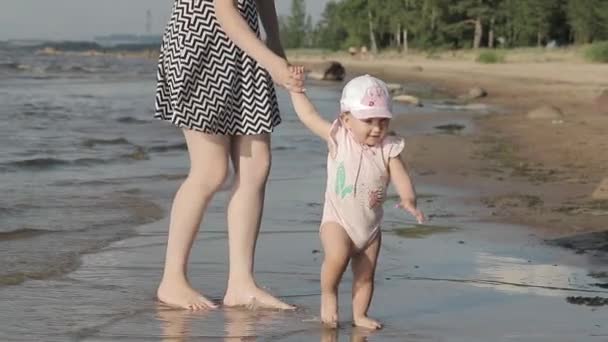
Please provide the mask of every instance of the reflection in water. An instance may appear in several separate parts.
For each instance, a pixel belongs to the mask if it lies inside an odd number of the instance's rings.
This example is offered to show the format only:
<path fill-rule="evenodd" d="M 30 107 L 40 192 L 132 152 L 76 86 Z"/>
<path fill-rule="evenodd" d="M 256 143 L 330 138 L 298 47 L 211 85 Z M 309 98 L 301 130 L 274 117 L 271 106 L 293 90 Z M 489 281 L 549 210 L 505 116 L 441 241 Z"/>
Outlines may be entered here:
<path fill-rule="evenodd" d="M 285 312 L 269 310 L 259 310 L 244 308 L 224 308 L 219 310 L 205 311 L 191 311 L 171 308 L 160 304 L 157 307 L 157 318 L 161 325 L 161 341 L 166 342 L 182 342 L 208 338 L 215 340 L 232 341 L 250 341 L 267 340 L 270 335 L 278 339 L 285 338 L 289 341 L 289 336 L 304 337 L 308 340 L 316 340 L 320 334 L 320 342 L 335 342 L 339 341 L 340 334 L 349 336 L 351 342 L 366 342 L 372 331 L 353 327 L 338 329 L 325 329 L 318 321 L 316 326 L 310 326 L 296 316 L 285 315 Z M 218 330 L 218 318 L 224 320 L 224 330 Z"/>
<path fill-rule="evenodd" d="M 167 342 L 171 341 L 174 342 L 186 341 L 186 339 L 190 337 L 191 333 L 190 327 L 191 325 L 191 321 L 209 313 L 204 311 L 200 311 L 194 312 L 186 310 L 170 308 L 161 304 L 159 304 L 157 308 L 157 318 L 161 323 L 162 334 L 161 332 L 162 341 Z"/>
<path fill-rule="evenodd" d="M 268 324 L 272 319 L 266 315 L 273 312 L 265 312 L 263 311 L 249 310 L 245 308 L 228 308 L 223 311 L 225 318 L 225 341 L 257 341 L 256 328 L 261 329 L 263 324 Z"/>
<path fill-rule="evenodd" d="M 161 324 L 161 337 L 164 342 L 178 342 L 191 340 L 193 338 L 202 338 L 206 337 L 218 339 L 223 337 L 225 341 L 256 341 L 258 332 L 266 332 L 278 331 L 277 327 L 280 327 L 279 320 L 282 316 L 282 312 L 267 310 L 252 310 L 245 308 L 226 308 L 221 310 L 199 311 L 192 311 L 170 308 L 160 304 L 157 308 L 157 317 Z M 213 327 L 217 321 L 218 317 L 224 318 L 224 330 L 219 332 L 218 337 L 218 330 Z M 203 320 L 209 320 L 209 322 L 200 322 Z M 194 324 L 195 328 L 191 328 Z"/>
<path fill-rule="evenodd" d="M 495 282 L 477 283 L 473 284 L 483 287 L 492 287 L 498 290 L 507 292 L 529 294 L 548 296 L 560 296 L 571 295 L 571 291 L 578 290 L 589 290 L 588 284 L 594 282 L 586 274 L 585 270 L 578 268 L 560 265 L 538 264 L 533 264 L 524 259 L 512 257 L 499 256 L 487 253 L 479 253 L 476 257 L 477 270 L 481 279 L 486 279 Z"/>
<path fill-rule="evenodd" d="M 322 330 L 320 342 L 337 342 L 338 340 L 339 334 L 339 330 L 337 329 L 323 328 Z"/>
<path fill-rule="evenodd" d="M 368 342 L 368 337 L 371 333 L 371 331 L 353 327 L 350 333 L 350 342 Z M 322 328 L 321 337 L 320 342 L 338 342 L 339 340 L 340 329 Z"/>

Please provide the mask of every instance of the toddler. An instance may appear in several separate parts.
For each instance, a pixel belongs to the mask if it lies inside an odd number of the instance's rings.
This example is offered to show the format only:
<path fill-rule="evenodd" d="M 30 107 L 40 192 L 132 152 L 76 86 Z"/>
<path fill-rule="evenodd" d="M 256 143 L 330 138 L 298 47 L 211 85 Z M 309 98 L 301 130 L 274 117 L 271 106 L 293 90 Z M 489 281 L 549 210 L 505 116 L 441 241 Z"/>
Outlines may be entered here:
<path fill-rule="evenodd" d="M 394 185 L 401 199 L 400 206 L 411 213 L 420 224 L 424 219 L 423 213 L 417 208 L 415 191 L 401 156 L 404 146 L 403 138 L 388 134 L 388 127 L 392 117 L 390 92 L 384 82 L 369 75 L 353 78 L 343 89 L 340 106 L 342 111 L 335 121 L 329 122 L 322 118 L 304 93 L 291 93 L 293 105 L 300 120 L 315 134 L 327 141 L 328 151 L 325 201 L 320 231 L 320 236 L 324 253 L 324 259 L 321 272 L 321 321 L 332 328 L 338 326 L 338 301 L 337 290 L 341 278 L 350 260 L 354 277 L 352 287 L 353 325 L 373 329 L 381 329 L 381 323 L 367 316 L 374 288 L 374 275 L 381 242 L 382 206 L 385 199 L 389 180 Z M 304 72 L 301 67 L 293 67 L 292 72 L 298 77 Z"/>

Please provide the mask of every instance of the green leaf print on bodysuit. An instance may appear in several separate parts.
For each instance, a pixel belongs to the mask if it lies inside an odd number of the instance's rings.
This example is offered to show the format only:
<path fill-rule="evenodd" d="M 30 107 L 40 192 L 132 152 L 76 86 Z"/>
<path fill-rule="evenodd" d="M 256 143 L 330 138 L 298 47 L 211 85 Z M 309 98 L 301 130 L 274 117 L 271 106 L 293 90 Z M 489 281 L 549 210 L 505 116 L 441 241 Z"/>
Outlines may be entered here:
<path fill-rule="evenodd" d="M 349 186 L 345 186 L 346 178 L 346 174 L 345 170 L 344 163 L 342 162 L 337 169 L 336 180 L 335 190 L 337 195 L 343 198 L 347 195 L 351 193 L 353 189 L 352 185 Z"/>

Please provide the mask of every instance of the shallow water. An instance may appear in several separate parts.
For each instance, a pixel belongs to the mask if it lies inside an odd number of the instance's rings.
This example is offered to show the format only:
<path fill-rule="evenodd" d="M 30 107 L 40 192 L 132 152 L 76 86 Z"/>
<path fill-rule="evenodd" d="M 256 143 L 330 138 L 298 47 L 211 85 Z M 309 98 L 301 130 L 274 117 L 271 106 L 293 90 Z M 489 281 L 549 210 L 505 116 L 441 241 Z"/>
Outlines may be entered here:
<path fill-rule="evenodd" d="M 49 69 L 51 65 L 69 65 L 76 62 L 83 68 L 94 68 L 100 61 L 84 59 L 35 56 L 25 55 L 12 58 L 29 67 L 0 76 L 0 100 L 3 105 L 0 109 L 0 141 L 4 147 L 0 156 L 0 180 L 3 195 L 0 199 L 0 258 L 5 261 L 0 270 L 0 284 L 15 284 L 30 278 L 37 279 L 59 274 L 74 269 L 79 255 L 96 249 L 114 240 L 128 236 L 133 226 L 161 218 L 157 202 L 140 191 L 143 170 L 135 164 L 152 160 L 157 156 L 170 155 L 170 152 L 153 150 L 159 147 L 171 147 L 177 143 L 170 140 L 178 137 L 165 127 L 159 127 L 146 120 L 150 109 L 150 82 L 136 71 L 119 73 L 115 69 L 131 70 L 131 62 L 106 61 L 108 67 L 92 74 L 74 73 L 72 69 Z M 171 171 L 166 167 L 151 175 L 158 176 Z M 154 131 L 168 138 L 154 141 Z M 152 66 L 134 68 L 152 72 Z M 118 183 L 114 181 L 119 175 L 124 182 Z"/>
<path fill-rule="evenodd" d="M 387 203 L 384 243 L 377 278 L 376 296 L 370 313 L 387 324 L 383 331 L 371 333 L 350 328 L 350 276 L 347 272 L 341 288 L 341 320 L 343 328 L 337 331 L 322 330 L 318 323 L 320 248 L 317 232 L 325 181 L 325 150 L 323 144 L 311 136 L 296 119 L 284 92 L 279 92 L 284 121 L 273 137 L 273 167 L 267 193 L 266 210 L 257 252 L 256 271 L 261 284 L 301 308 L 293 313 L 228 309 L 199 313 L 189 313 L 157 305 L 153 295 L 162 270 L 168 211 L 174 193 L 187 169 L 187 156 L 180 131 L 151 118 L 155 63 L 148 61 L 79 59 L 70 57 L 65 67 L 54 58 L 12 55 L 4 58 L 27 66 L 1 71 L 0 98 L 3 104 L 0 134 L 4 147 L 0 158 L 2 195 L 0 199 L 0 308 L 0 341 L 190 341 L 195 340 L 338 341 L 607 341 L 607 308 L 569 304 L 568 296 L 608 297 L 608 291 L 587 273 L 607 271 L 604 265 L 555 247 L 546 246 L 522 227 L 480 222 L 477 218 L 484 209 L 467 204 L 468 190 L 418 184 L 426 213 L 442 213 L 430 223 L 434 229 L 415 227 L 411 219 Z M 224 209 L 228 194 L 222 191 L 212 202 L 195 246 L 190 266 L 191 281 L 214 299 L 221 300 L 226 280 L 227 247 Z M 328 117 L 336 114 L 339 85 L 309 87 L 309 94 Z M 406 134 L 426 134 L 441 121 L 407 129 Z M 398 106 L 398 112 L 423 110 Z"/>

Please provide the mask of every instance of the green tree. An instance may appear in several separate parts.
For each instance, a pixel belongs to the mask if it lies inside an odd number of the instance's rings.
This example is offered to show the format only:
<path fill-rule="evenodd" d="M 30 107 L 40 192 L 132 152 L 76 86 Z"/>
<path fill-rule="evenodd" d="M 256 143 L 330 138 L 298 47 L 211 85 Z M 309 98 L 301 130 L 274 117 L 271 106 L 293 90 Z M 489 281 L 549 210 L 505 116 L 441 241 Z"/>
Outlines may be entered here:
<path fill-rule="evenodd" d="M 291 7 L 291 13 L 282 23 L 281 27 L 284 32 L 283 41 L 284 46 L 288 48 L 299 48 L 304 46 L 306 39 L 307 32 L 306 31 L 306 9 L 304 0 L 292 0 Z"/>
<path fill-rule="evenodd" d="M 574 42 L 583 43 L 608 39 L 608 0 L 336 0 L 328 3 L 321 19 L 315 28 L 313 44 L 334 49 L 365 45 L 381 49 L 391 47 L 403 47 L 404 50 L 411 46 L 426 48 L 470 46 L 476 48 L 485 45 L 493 48 L 496 41 L 503 42 L 508 46 L 539 46 L 550 40 L 556 40 L 562 43 Z"/>
<path fill-rule="evenodd" d="M 505 0 L 502 8 L 505 12 L 505 18 L 507 22 L 508 30 L 508 34 L 510 45 L 530 45 L 535 44 L 540 46 L 545 38 L 547 39 L 552 30 L 554 18 L 559 15 L 562 9 L 560 1 L 552 0 Z"/>
<path fill-rule="evenodd" d="M 343 42 L 342 47 L 347 48 L 351 46 L 359 47 L 360 46 L 369 44 L 370 32 L 369 21 L 368 0 L 350 0 L 348 1 L 340 1 L 339 13 L 342 26 L 347 33 L 347 39 Z"/>
<path fill-rule="evenodd" d="M 307 15 L 306 19 L 306 23 L 304 28 L 305 34 L 305 38 L 304 45 L 305 47 L 309 47 L 313 46 L 313 42 L 314 28 L 313 29 L 312 19 L 310 15 Z"/>
<path fill-rule="evenodd" d="M 473 48 L 476 49 L 480 47 L 482 42 L 484 30 L 484 25 L 492 20 L 496 15 L 496 6 L 499 1 L 493 0 L 461 0 L 452 4 L 451 9 L 462 16 L 466 19 L 461 23 L 466 24 L 473 25 L 474 29 L 473 44 Z"/>
<path fill-rule="evenodd" d="M 528 0 L 532 15 L 531 24 L 533 26 L 536 36 L 536 45 L 540 47 L 543 43 L 543 40 L 546 39 L 551 29 L 552 19 L 559 10 L 559 2 L 554 0 Z"/>
<path fill-rule="evenodd" d="M 608 7 L 607 0 L 569 0 L 567 6 L 568 21 L 572 29 L 574 43 L 589 43 L 595 40 L 606 39 L 608 30 L 607 26 L 608 14 Z"/>
<path fill-rule="evenodd" d="M 397 9 L 392 9 L 403 27 L 403 43 L 405 48 L 410 45 L 425 48 L 443 46 L 449 43 L 452 28 L 448 24 L 450 13 L 448 0 L 400 0 L 401 10 Z"/>
<path fill-rule="evenodd" d="M 318 47 L 334 50 L 337 50 L 341 48 L 343 43 L 348 37 L 348 33 L 343 22 L 341 14 L 341 5 L 334 1 L 328 2 L 322 15 L 315 29 L 313 41 L 313 44 Z"/>

